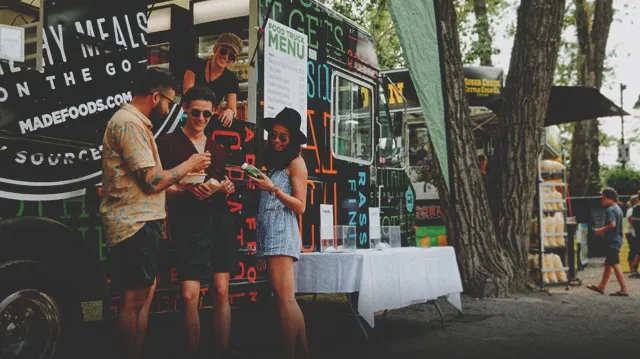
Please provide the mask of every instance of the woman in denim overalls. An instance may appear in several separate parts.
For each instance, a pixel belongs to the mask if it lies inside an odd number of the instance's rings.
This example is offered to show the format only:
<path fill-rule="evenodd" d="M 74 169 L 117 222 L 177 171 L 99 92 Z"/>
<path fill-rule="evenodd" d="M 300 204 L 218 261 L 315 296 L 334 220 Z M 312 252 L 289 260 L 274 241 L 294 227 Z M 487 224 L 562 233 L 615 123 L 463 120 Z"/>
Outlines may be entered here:
<path fill-rule="evenodd" d="M 300 145 L 307 143 L 306 135 L 300 131 L 301 117 L 297 111 L 286 107 L 274 118 L 263 118 L 263 128 L 270 133 L 264 163 L 267 169 L 267 175 L 262 175 L 260 179 L 251 179 L 258 189 L 262 190 L 257 218 L 257 255 L 266 257 L 268 265 L 268 275 L 276 296 L 286 352 L 286 358 L 295 358 L 296 346 L 302 348 L 305 358 L 308 357 L 305 323 L 302 313 L 296 301 L 294 289 L 294 273 L 293 264 L 298 258 L 301 248 L 301 240 L 297 217 L 305 212 L 308 173 L 305 163 L 300 154 Z"/>

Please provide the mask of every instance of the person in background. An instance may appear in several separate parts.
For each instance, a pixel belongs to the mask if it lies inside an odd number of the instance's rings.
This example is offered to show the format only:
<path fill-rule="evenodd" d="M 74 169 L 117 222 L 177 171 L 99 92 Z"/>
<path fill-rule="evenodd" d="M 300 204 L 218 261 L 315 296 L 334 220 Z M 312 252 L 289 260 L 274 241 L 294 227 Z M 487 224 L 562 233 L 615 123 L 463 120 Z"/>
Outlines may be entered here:
<path fill-rule="evenodd" d="M 264 157 L 264 162 L 268 175 L 261 174 L 261 178 L 250 178 L 261 191 L 258 213 L 256 218 L 257 242 L 256 255 L 267 258 L 268 276 L 276 296 L 286 352 L 285 358 L 292 359 L 296 357 L 296 346 L 302 350 L 304 358 L 308 358 L 306 331 L 303 315 L 297 303 L 294 290 L 294 272 L 293 263 L 298 260 L 301 249 L 301 238 L 296 216 L 304 213 L 306 206 L 307 183 L 308 173 L 305 163 L 300 154 L 302 145 L 307 142 L 306 136 L 300 129 L 302 117 L 296 110 L 285 108 L 274 118 L 266 118 L 262 120 L 263 128 L 269 132 L 269 139 Z"/>
<path fill-rule="evenodd" d="M 175 96 L 175 80 L 169 71 L 161 69 L 148 69 L 134 86 L 134 96 L 131 103 L 123 105 L 108 122 L 103 141 L 102 164 L 103 171 L 102 178 L 103 191 L 100 213 L 110 251 L 110 257 L 119 275 L 120 286 L 124 291 L 119 317 L 119 332 L 124 358 L 141 359 L 146 331 L 149 308 L 153 297 L 158 269 L 158 243 L 162 236 L 162 221 L 165 217 L 165 190 L 190 172 L 199 171 L 209 166 L 211 157 L 208 153 L 195 154 L 178 163 L 169 170 L 163 170 L 152 131 L 151 118 L 167 114 Z"/>
<path fill-rule="evenodd" d="M 588 284 L 587 288 L 601 294 L 605 294 L 605 289 L 611 276 L 613 270 L 620 285 L 620 290 L 609 295 L 614 296 L 629 296 L 622 270 L 619 264 L 620 258 L 619 252 L 622 245 L 623 217 L 622 211 L 618 205 L 618 193 L 612 188 L 604 188 L 601 193 L 601 202 L 602 206 L 606 207 L 605 216 L 605 225 L 595 231 L 595 235 L 604 236 L 606 248 L 606 254 L 604 270 L 601 282 L 597 286 Z"/>
<path fill-rule="evenodd" d="M 635 232 L 632 219 L 633 208 L 638 204 L 638 196 L 634 194 L 630 199 L 627 205 L 625 220 L 627 224 L 625 227 L 625 234 L 627 241 L 629 245 L 629 250 L 628 259 L 630 271 L 630 278 L 640 278 L 640 274 L 637 272 L 640 261 L 640 255 L 638 243 Z"/>
<path fill-rule="evenodd" d="M 487 183 L 488 185 L 487 167 L 488 161 L 486 155 L 482 154 L 481 154 L 479 155 L 478 156 L 478 163 L 480 171 L 482 176 L 482 180 L 485 185 L 485 188 L 488 189 Z"/>
<path fill-rule="evenodd" d="M 223 99 L 226 95 L 227 107 L 220 113 L 219 120 L 225 128 L 231 127 L 233 119 L 236 118 L 237 108 L 237 96 L 239 92 L 239 86 L 238 79 L 234 73 L 227 68 L 237 60 L 242 48 L 242 40 L 234 34 L 230 33 L 222 33 L 219 37 L 213 49 L 213 56 L 207 60 L 196 58 L 185 72 L 183 80 L 183 93 L 185 93 L 192 87 L 196 85 L 209 87 L 214 93 L 217 99 L 213 106 L 216 110 Z"/>
<path fill-rule="evenodd" d="M 184 97 L 183 108 L 187 116 L 186 126 L 158 140 L 158 148 L 163 165 L 170 167 L 198 153 L 211 153 L 213 163 L 205 169 L 205 183 L 186 187 L 175 185 L 167 189 L 168 201 L 168 218 L 171 237 L 176 241 L 179 255 L 179 260 L 177 269 L 182 288 L 181 292 L 184 303 L 184 324 L 187 342 L 187 354 L 184 358 L 193 358 L 197 356 L 200 340 L 200 323 L 198 309 L 202 280 L 211 281 L 210 292 L 212 296 L 213 310 L 213 332 L 216 345 L 216 358 L 228 359 L 238 355 L 229 349 L 229 337 L 231 325 L 231 313 L 228 294 L 230 273 L 237 265 L 238 242 L 236 238 L 236 228 L 234 218 L 229 209 L 225 196 L 235 192 L 235 186 L 224 174 L 227 157 L 225 149 L 220 145 L 215 144 L 210 137 L 205 136 L 204 130 L 213 114 L 214 93 L 209 88 L 196 86 L 189 89 Z M 211 178 L 219 181 L 221 186 L 215 193 L 206 183 Z"/>

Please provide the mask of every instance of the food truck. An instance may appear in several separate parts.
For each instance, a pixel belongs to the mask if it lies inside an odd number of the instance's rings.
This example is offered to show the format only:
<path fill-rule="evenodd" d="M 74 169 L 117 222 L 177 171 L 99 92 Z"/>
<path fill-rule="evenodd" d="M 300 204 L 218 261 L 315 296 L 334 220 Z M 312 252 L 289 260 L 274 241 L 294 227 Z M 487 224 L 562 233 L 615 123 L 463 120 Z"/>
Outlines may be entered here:
<path fill-rule="evenodd" d="M 408 161 L 407 172 L 415 191 L 415 245 L 423 247 L 442 246 L 448 245 L 443 213 L 433 174 L 429 167 L 434 165 L 434 156 L 428 140 L 428 131 L 423 112 L 418 99 L 415 86 L 408 69 L 384 70 L 386 85 L 385 90 L 388 94 L 391 117 L 402 119 L 402 130 L 407 142 Z M 470 118 L 475 136 L 477 154 L 486 156 L 491 164 L 494 153 L 494 144 L 498 121 L 497 115 L 485 106 L 500 97 L 504 80 L 504 72 L 501 68 L 477 66 L 463 66 L 463 73 L 466 91 L 471 114 Z"/>
<path fill-rule="evenodd" d="M 109 261 L 110 254 L 99 217 L 102 139 L 107 122 L 120 105 L 131 100 L 133 80 L 149 66 L 168 67 L 180 80 L 191 58 L 208 58 L 219 33 L 232 32 L 245 42 L 241 53 L 232 70 L 239 80 L 238 111 L 231 129 L 213 126 L 209 135 L 228 150 L 227 176 L 235 182 L 236 192 L 227 199 L 232 212 L 237 216 L 237 238 L 241 247 L 238 266 L 231 276 L 230 301 L 235 305 L 259 301 L 267 290 L 265 269 L 255 257 L 257 194 L 240 167 L 244 162 L 260 166 L 266 137 L 258 119 L 278 113 L 286 105 L 303 114 L 302 129 L 309 139 L 302 152 L 309 172 L 307 210 L 299 219 L 304 253 L 320 249 L 320 204 L 333 205 L 333 225 L 354 225 L 357 247 L 369 247 L 369 208 L 380 208 L 380 225 L 401 226 L 403 245 L 413 243 L 414 191 L 405 170 L 407 159 L 405 132 L 393 130 L 402 127 L 403 116 L 390 116 L 372 36 L 354 23 L 313 0 L 276 1 L 272 0 L 197 1 L 157 6 L 139 0 L 109 1 L 38 0 L 8 10 L 13 21 L 27 29 L 24 61 L 0 61 L 0 307 L 0 350 L 16 357 L 52 357 L 59 342 L 83 321 L 115 318 L 121 293 Z M 152 313 L 177 310 L 180 297 L 174 242 L 165 230 L 157 288 L 151 308 Z M 176 105 L 165 118 L 152 123 L 155 138 L 180 129 L 183 119 L 182 108 Z M 201 306 L 211 305 L 204 287 Z"/>

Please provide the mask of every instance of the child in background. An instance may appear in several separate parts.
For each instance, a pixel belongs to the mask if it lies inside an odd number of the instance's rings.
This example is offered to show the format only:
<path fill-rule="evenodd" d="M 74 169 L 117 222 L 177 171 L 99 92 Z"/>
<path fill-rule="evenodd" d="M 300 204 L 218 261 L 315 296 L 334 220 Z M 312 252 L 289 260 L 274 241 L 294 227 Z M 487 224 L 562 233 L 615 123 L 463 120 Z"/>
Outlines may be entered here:
<path fill-rule="evenodd" d="M 623 219 L 622 211 L 618 205 L 618 193 L 612 188 L 604 188 L 601 193 L 601 202 L 602 206 L 606 207 L 605 216 L 605 225 L 595 231 L 595 234 L 604 237 L 605 243 L 607 249 L 604 270 L 602 279 L 599 285 L 588 285 L 587 288 L 597 292 L 603 294 L 611 276 L 612 271 L 614 271 L 621 288 L 619 291 L 609 294 L 612 296 L 622 296 L 627 297 L 629 296 L 622 271 L 619 263 L 620 257 L 619 253 L 622 245 Z"/>

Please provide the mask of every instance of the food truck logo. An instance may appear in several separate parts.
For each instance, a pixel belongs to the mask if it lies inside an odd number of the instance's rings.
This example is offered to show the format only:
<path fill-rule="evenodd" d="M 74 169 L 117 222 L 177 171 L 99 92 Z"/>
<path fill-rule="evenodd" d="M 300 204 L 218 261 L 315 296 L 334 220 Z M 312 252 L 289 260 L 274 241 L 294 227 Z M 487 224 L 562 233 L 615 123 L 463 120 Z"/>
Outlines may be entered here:
<path fill-rule="evenodd" d="M 51 3 L 43 25 L 42 50 L 44 70 L 40 72 L 15 66 L 11 63 L 0 63 L 0 175 L 0 197 L 21 200 L 52 200 L 72 197 L 84 194 L 86 189 L 100 182 L 102 141 L 107 122 L 120 106 L 132 100 L 131 84 L 133 79 L 146 68 L 146 40 L 147 20 L 142 8 L 123 12 L 121 8 L 103 4 L 75 5 Z M 171 127 L 154 122 L 154 130 Z"/>

